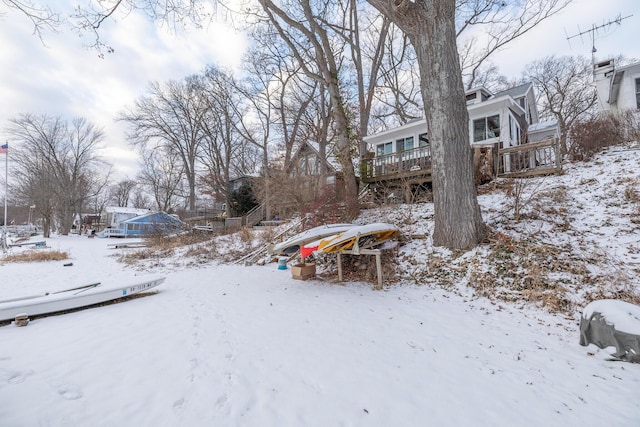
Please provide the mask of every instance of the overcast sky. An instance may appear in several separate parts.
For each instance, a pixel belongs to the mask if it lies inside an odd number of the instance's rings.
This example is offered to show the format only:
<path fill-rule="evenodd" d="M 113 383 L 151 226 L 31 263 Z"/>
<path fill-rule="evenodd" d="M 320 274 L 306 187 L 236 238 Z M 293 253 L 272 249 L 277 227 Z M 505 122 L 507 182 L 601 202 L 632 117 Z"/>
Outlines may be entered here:
<path fill-rule="evenodd" d="M 135 178 L 137 157 L 124 138 L 124 124 L 113 121 L 117 114 L 143 94 L 149 80 L 162 82 L 199 72 L 208 64 L 231 67 L 238 65 L 246 43 L 244 37 L 221 24 L 213 24 L 204 29 L 177 36 L 134 14 L 106 27 L 104 35 L 116 51 L 99 59 L 97 52 L 83 47 L 83 40 L 74 33 L 45 34 L 45 45 L 34 35 L 30 21 L 1 4 L 0 12 L 6 12 L 0 19 L 0 128 L 6 127 L 8 120 L 22 113 L 46 114 L 70 119 L 81 116 L 104 128 L 107 134 L 104 156 L 115 165 L 117 176 Z M 574 0 L 569 7 L 507 48 L 493 59 L 503 75 L 518 77 L 526 64 L 552 54 L 591 56 L 592 42 L 590 33 L 567 41 L 567 36 L 572 36 L 622 16 L 634 15 L 595 33 L 596 61 L 620 54 L 640 60 L 640 2 L 636 0 Z"/>

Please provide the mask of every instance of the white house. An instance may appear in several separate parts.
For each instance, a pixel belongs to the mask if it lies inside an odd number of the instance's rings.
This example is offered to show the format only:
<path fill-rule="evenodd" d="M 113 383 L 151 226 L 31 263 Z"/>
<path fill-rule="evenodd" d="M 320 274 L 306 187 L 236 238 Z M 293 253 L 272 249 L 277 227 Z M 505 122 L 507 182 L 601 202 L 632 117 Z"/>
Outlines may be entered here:
<path fill-rule="evenodd" d="M 496 156 L 491 152 L 494 148 L 505 149 L 527 143 L 537 142 L 558 137 L 559 130 L 556 122 L 540 123 L 532 83 L 527 83 L 493 94 L 483 87 L 475 88 L 465 93 L 469 118 L 469 144 L 484 156 Z M 364 169 L 379 177 L 395 170 L 418 171 L 430 167 L 430 163 L 421 160 L 430 156 L 429 141 L 426 119 L 418 119 L 396 128 L 365 137 L 364 139 L 373 155 L 371 166 Z M 508 154 L 503 162 L 505 167 L 509 168 L 514 156 Z M 535 163 L 533 156 L 529 156 L 528 163 Z M 535 157 L 542 158 L 537 153 Z"/>
<path fill-rule="evenodd" d="M 129 219 L 152 212 L 148 209 L 143 209 L 124 207 L 119 207 L 111 206 L 105 208 L 106 214 L 106 228 L 117 228 L 119 224 Z"/>
<path fill-rule="evenodd" d="M 529 130 L 529 126 L 538 123 L 538 113 L 532 84 L 528 83 L 494 94 L 481 87 L 470 90 L 466 93 L 467 107 L 469 115 L 469 125 L 470 145 L 475 146 L 483 146 L 492 145 L 499 141 L 502 148 L 518 145 L 522 142 L 522 134 L 528 131 L 528 138 L 536 141 L 540 139 L 537 134 L 538 130 L 535 126 Z M 428 144 L 428 136 L 426 119 L 417 119 L 397 128 L 365 137 L 364 139 L 377 155 L 389 154 Z"/>
<path fill-rule="evenodd" d="M 594 64 L 594 78 L 596 85 L 599 111 L 617 113 L 630 110 L 635 111 L 640 110 L 640 62 L 617 67 L 613 58 L 607 60 Z"/>

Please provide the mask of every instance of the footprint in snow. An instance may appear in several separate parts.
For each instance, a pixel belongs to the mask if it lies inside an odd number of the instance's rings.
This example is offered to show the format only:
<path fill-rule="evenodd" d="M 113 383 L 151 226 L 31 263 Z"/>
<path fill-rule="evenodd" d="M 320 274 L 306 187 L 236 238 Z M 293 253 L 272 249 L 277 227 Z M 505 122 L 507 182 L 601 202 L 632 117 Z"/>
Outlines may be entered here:
<path fill-rule="evenodd" d="M 76 400 L 82 398 L 83 394 L 79 387 L 74 385 L 66 384 L 60 384 L 55 386 L 56 390 L 60 396 L 68 400 Z"/>
<path fill-rule="evenodd" d="M 181 398 L 177 400 L 173 403 L 173 408 L 176 409 L 180 409 L 184 406 L 185 402 L 185 399 L 183 398 Z"/>
<path fill-rule="evenodd" d="M 15 371 L 3 369 L 0 369 L 0 379 L 10 384 L 18 384 L 24 382 L 28 376 L 29 376 L 34 372 L 30 371 Z"/>
<path fill-rule="evenodd" d="M 228 399 L 227 393 L 223 395 L 219 396 L 216 402 L 217 407 L 222 408 L 226 403 Z"/>

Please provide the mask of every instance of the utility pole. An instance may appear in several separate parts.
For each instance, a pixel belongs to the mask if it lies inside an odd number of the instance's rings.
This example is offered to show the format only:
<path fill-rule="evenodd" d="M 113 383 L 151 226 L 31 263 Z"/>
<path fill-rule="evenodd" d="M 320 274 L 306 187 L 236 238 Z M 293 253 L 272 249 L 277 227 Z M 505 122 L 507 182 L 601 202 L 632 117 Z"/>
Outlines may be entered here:
<path fill-rule="evenodd" d="M 621 21 L 628 18 L 632 17 L 634 15 L 630 15 L 622 17 L 619 13 L 617 17 L 605 23 L 598 25 L 593 24 L 591 28 L 582 32 L 578 27 L 579 32 L 571 36 L 566 36 L 568 41 L 576 37 L 581 37 L 586 34 L 589 34 L 591 38 L 592 50 L 591 49 L 592 59 L 592 65 L 595 64 L 595 54 L 597 51 L 595 44 L 596 33 L 600 30 L 606 28 L 610 28 L 613 24 L 621 25 Z"/>
<path fill-rule="evenodd" d="M 8 188 L 8 162 L 9 142 L 8 142 L 0 147 L 0 153 L 5 153 L 5 183 L 4 206 L 4 224 L 0 244 L 3 254 L 7 254 L 6 253 L 8 249 L 7 240 L 7 210 Z"/>

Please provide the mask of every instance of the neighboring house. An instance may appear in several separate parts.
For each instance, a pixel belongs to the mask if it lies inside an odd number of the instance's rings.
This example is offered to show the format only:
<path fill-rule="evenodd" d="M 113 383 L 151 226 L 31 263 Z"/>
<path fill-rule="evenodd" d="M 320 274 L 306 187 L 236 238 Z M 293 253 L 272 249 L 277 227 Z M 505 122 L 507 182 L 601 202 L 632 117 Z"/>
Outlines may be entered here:
<path fill-rule="evenodd" d="M 176 216 L 170 215 L 164 212 L 152 212 L 146 211 L 146 213 L 124 219 L 118 222 L 115 227 L 107 228 L 98 234 L 99 237 L 140 237 L 155 234 L 167 234 L 176 232 L 182 229 L 185 224 Z"/>
<path fill-rule="evenodd" d="M 149 209 L 141 209 L 125 207 L 118 207 L 113 206 L 105 208 L 106 215 L 105 228 L 117 228 L 119 224 L 128 219 L 145 214 L 151 212 Z"/>
<path fill-rule="evenodd" d="M 596 85 L 598 100 L 598 107 L 600 112 L 605 112 L 618 113 L 631 110 L 636 111 L 640 110 L 640 62 L 617 67 L 613 58 L 594 64 L 594 78 Z"/>
<path fill-rule="evenodd" d="M 229 184 L 229 190 L 232 192 L 238 191 L 242 186 L 247 185 L 252 186 L 255 182 L 257 177 L 247 175 L 243 175 L 235 178 L 230 179 Z"/>
<path fill-rule="evenodd" d="M 528 83 L 494 94 L 483 88 L 476 88 L 465 93 L 469 118 L 469 142 L 474 151 L 474 162 L 477 168 L 480 164 L 487 163 L 494 176 L 499 170 L 508 172 L 518 169 L 537 167 L 544 159 L 557 158 L 546 153 L 546 148 L 537 148 L 527 155 L 514 155 L 509 150 L 520 145 L 558 138 L 559 132 L 556 121 L 540 124 L 532 84 Z M 372 150 L 361 163 L 361 174 L 364 182 L 369 182 L 396 178 L 401 171 L 403 178 L 418 182 L 430 181 L 431 162 L 429 136 L 425 119 L 418 119 L 394 129 L 368 136 L 363 139 Z M 506 150 L 507 154 L 498 159 L 501 150 Z"/>
<path fill-rule="evenodd" d="M 333 196 L 332 191 L 341 191 L 341 185 L 336 185 L 342 176 L 339 165 L 333 154 L 331 146 L 327 147 L 327 152 L 325 158 L 321 157 L 318 142 L 306 141 L 301 143 L 298 149 L 294 152 L 288 165 L 284 170 L 270 170 L 270 176 L 276 184 L 271 186 L 270 199 L 271 216 L 277 215 L 282 218 L 286 218 L 292 211 L 298 211 L 321 198 Z"/>
<path fill-rule="evenodd" d="M 336 180 L 337 171 L 339 167 L 331 151 L 326 153 L 326 159 L 322 159 L 320 154 L 319 143 L 308 141 L 302 143 L 293 156 L 286 172 L 291 179 L 298 180 L 302 180 L 308 185 L 315 185 L 322 186 L 335 184 Z M 324 166 L 324 178 L 322 172 L 322 166 Z"/>

